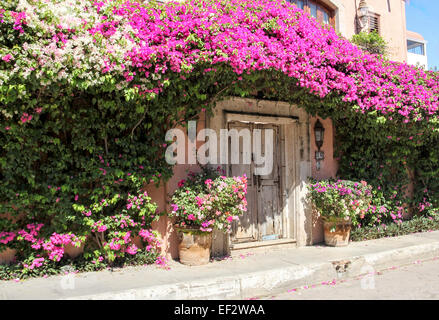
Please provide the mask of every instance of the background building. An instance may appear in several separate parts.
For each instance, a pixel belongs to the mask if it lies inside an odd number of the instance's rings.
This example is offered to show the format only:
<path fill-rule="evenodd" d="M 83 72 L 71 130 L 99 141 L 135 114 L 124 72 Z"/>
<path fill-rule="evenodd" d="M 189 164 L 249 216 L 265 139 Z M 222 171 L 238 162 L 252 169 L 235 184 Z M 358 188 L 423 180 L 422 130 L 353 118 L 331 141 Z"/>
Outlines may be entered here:
<path fill-rule="evenodd" d="M 355 34 L 361 31 L 376 31 L 388 43 L 388 53 L 391 60 L 402 62 L 406 62 L 413 65 L 419 65 L 427 69 L 428 67 L 426 46 L 427 42 L 420 34 L 410 31 L 406 31 L 406 23 L 405 0 L 298 0 L 289 0 L 322 22 L 329 24 L 335 28 L 340 34 L 349 39 Z"/>
<path fill-rule="evenodd" d="M 424 68 L 424 69 L 428 70 L 427 46 L 427 41 L 423 37 L 423 36 L 418 33 L 410 31 L 407 31 L 407 50 L 408 48 L 407 57 L 407 63 L 413 65 L 417 65 Z"/>

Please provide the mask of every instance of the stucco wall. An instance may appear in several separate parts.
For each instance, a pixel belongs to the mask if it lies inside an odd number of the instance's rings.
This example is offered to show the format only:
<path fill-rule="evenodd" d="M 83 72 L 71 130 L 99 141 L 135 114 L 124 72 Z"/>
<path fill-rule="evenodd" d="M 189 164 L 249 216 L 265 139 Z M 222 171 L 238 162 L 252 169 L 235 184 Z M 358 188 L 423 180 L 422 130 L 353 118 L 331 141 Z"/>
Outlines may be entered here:
<path fill-rule="evenodd" d="M 203 113 L 197 123 L 197 132 L 206 127 L 216 129 L 224 127 L 223 119 L 219 116 L 225 109 L 245 112 L 272 113 L 283 115 L 297 115 L 300 119 L 300 127 L 295 141 L 298 145 L 299 154 L 288 155 L 297 159 L 296 168 L 299 182 L 298 207 L 295 209 L 301 211 L 297 214 L 294 222 L 297 226 L 295 237 L 299 245 L 308 245 L 323 242 L 323 234 L 321 220 L 317 214 L 307 210 L 304 200 L 306 193 L 306 180 L 310 175 L 319 180 L 336 176 L 338 167 L 333 155 L 334 131 L 332 120 L 319 118 L 325 129 L 325 139 L 321 150 L 325 152 L 325 160 L 321 162 L 321 170 L 316 169 L 315 153 L 317 149 L 313 129 L 317 118 L 308 116 L 303 109 L 281 102 L 275 102 L 251 99 L 231 98 L 218 103 L 214 111 L 216 116 L 208 119 Z M 174 175 L 169 181 L 158 188 L 154 185 L 148 185 L 147 192 L 158 205 L 161 211 L 170 211 L 167 203 L 168 197 L 177 187 L 178 182 L 187 176 L 187 170 L 196 171 L 200 168 L 196 165 L 175 165 L 174 170 Z M 169 258 L 178 258 L 178 240 L 171 220 L 163 216 L 158 222 L 154 224 L 154 228 L 160 232 L 162 240 L 162 251 Z M 213 249 L 218 253 L 224 252 L 224 247 L 218 248 L 218 244 L 227 240 L 220 235 L 216 233 L 216 244 Z M 205 142 L 198 141 L 197 148 Z"/>

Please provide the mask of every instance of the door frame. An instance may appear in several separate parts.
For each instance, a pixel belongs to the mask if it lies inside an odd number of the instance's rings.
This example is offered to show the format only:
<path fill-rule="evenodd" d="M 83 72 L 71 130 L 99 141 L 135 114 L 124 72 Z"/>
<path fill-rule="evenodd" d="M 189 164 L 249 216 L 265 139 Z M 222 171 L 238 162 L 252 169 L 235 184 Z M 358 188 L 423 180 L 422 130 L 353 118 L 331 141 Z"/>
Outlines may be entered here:
<path fill-rule="evenodd" d="M 307 199 L 308 189 L 308 177 L 312 176 L 311 147 L 311 137 L 312 129 L 310 125 L 310 116 L 303 108 L 285 101 L 273 101 L 229 96 L 217 102 L 211 114 L 205 113 L 200 117 L 200 121 L 205 121 L 205 127 L 214 130 L 217 136 L 221 137 L 221 130 L 227 128 L 227 118 L 231 120 L 236 119 L 243 121 L 257 121 L 282 124 L 283 131 L 284 147 L 280 149 L 284 155 L 285 162 L 282 166 L 282 181 L 284 205 L 283 212 L 286 237 L 284 237 L 286 241 L 299 247 L 308 245 L 312 243 L 312 230 L 313 226 L 312 211 Z M 229 234 L 214 229 L 211 252 L 213 257 L 218 257 L 231 254 Z M 275 239 L 275 243 L 271 241 L 264 241 L 260 246 L 278 245 L 282 242 Z M 227 166 L 218 161 L 213 167 L 221 166 L 224 170 Z M 217 146 L 217 154 L 221 155 L 220 142 Z"/>
<path fill-rule="evenodd" d="M 271 124 L 279 126 L 280 150 L 280 180 L 279 185 L 280 193 L 282 224 L 282 239 L 279 239 L 279 242 L 291 241 L 292 242 L 296 241 L 297 232 L 296 205 L 299 198 L 295 188 L 293 192 L 288 192 L 295 183 L 297 178 L 297 170 L 299 162 L 297 147 L 297 143 L 298 125 L 299 121 L 298 117 L 292 116 L 284 116 L 276 115 L 240 112 L 229 110 L 223 110 L 224 118 L 224 128 L 228 128 L 228 122 L 238 122 L 260 124 Z M 256 241 L 247 244 L 249 247 L 257 245 L 264 245 L 265 241 Z M 234 245 L 230 242 L 231 248 L 246 247 L 246 243 Z M 229 166 L 227 165 L 227 173 L 229 173 Z M 276 241 L 269 241 L 273 244 Z"/>

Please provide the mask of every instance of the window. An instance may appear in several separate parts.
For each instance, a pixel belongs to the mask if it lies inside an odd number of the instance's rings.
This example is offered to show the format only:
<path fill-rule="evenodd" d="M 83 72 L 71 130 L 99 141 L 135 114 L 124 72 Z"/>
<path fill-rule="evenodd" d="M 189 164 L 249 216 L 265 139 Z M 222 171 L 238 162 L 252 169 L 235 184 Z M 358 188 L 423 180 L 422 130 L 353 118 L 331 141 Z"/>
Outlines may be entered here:
<path fill-rule="evenodd" d="M 367 18 L 366 19 L 368 18 L 368 26 L 367 30 L 365 25 L 363 26 L 364 21 L 363 23 L 362 19 L 364 18 L 358 19 L 356 19 L 356 25 L 357 33 L 362 32 L 370 32 L 368 33 L 375 32 L 379 34 L 380 34 L 380 15 L 375 13 L 370 12 Z"/>
<path fill-rule="evenodd" d="M 314 3 L 309 3 L 310 13 L 312 17 L 317 18 L 317 10 L 318 12 L 317 5 Z"/>
<path fill-rule="evenodd" d="M 323 13 L 323 22 L 326 24 L 330 24 L 329 14 L 325 11 Z"/>
<path fill-rule="evenodd" d="M 303 10 L 304 10 L 304 0 L 290 0 L 292 1 L 288 1 L 293 3 L 296 4 L 297 7 Z"/>
<path fill-rule="evenodd" d="M 375 32 L 379 34 L 380 34 L 380 17 L 379 15 L 374 13 L 370 13 L 369 28 L 369 32 Z"/>
<path fill-rule="evenodd" d="M 294 4 L 299 8 L 307 12 L 313 17 L 324 24 L 328 24 L 335 28 L 334 10 L 332 10 L 328 7 L 318 1 L 304 0 L 286 0 Z"/>
<path fill-rule="evenodd" d="M 425 55 L 425 48 L 424 43 L 414 41 L 410 40 L 407 40 L 407 42 L 408 52 L 411 53 L 419 55 Z"/>

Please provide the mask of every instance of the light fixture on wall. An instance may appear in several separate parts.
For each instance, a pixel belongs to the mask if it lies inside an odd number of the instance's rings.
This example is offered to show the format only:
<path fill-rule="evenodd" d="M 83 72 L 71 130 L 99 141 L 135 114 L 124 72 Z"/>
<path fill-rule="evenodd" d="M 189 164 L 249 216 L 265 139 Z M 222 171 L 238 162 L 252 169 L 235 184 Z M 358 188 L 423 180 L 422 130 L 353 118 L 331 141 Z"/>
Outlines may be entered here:
<path fill-rule="evenodd" d="M 321 167 L 320 162 L 320 161 L 324 160 L 324 152 L 320 150 L 323 145 L 324 139 L 324 133 L 325 129 L 322 124 L 318 119 L 314 127 L 315 142 L 318 149 L 319 150 L 315 152 L 316 165 L 316 169 L 319 171 Z"/>
<path fill-rule="evenodd" d="M 370 8 L 366 1 L 367 0 L 361 0 L 359 4 L 358 11 L 358 18 L 360 27 L 360 31 L 364 32 L 369 30 L 369 24 L 370 20 L 369 16 L 370 12 Z"/>

